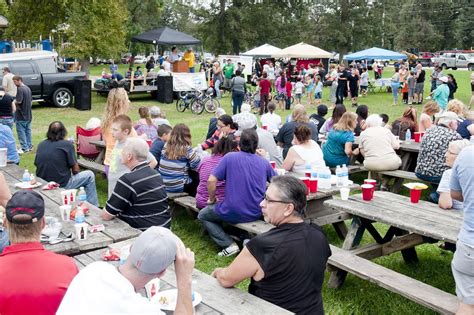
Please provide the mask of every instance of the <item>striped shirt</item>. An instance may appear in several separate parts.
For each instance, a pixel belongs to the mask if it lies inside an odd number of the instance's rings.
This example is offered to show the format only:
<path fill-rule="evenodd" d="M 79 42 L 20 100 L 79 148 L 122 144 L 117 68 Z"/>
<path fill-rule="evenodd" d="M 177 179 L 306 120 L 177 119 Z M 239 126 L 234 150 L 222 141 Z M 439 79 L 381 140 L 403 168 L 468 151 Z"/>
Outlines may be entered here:
<path fill-rule="evenodd" d="M 159 173 L 149 167 L 146 161 L 139 164 L 128 173 L 119 178 L 112 194 L 106 204 L 105 210 L 110 214 L 118 217 L 133 227 L 141 230 L 145 230 L 152 226 L 160 226 L 169 228 L 171 224 L 171 219 L 165 187 L 162 179 Z"/>
<path fill-rule="evenodd" d="M 188 170 L 191 169 L 196 170 L 199 165 L 200 161 L 200 157 L 192 147 L 188 146 L 187 150 L 186 155 L 176 160 L 171 160 L 167 158 L 166 152 L 166 148 L 167 144 L 166 143 L 163 149 L 160 161 L 159 169 L 159 173 L 161 174 L 164 183 L 166 187 L 166 191 L 174 193 L 179 192 L 183 192 L 185 184 L 188 184 L 192 181 L 188 174 Z"/>
<path fill-rule="evenodd" d="M 199 209 L 201 209 L 207 206 L 207 201 L 209 197 L 207 186 L 208 180 L 214 169 L 219 163 L 223 157 L 222 155 L 212 155 L 203 159 L 198 169 L 199 177 L 199 184 L 197 188 L 196 200 L 196 204 Z M 224 200 L 225 188 L 225 181 L 218 181 L 216 187 L 216 198 L 219 200 Z"/>

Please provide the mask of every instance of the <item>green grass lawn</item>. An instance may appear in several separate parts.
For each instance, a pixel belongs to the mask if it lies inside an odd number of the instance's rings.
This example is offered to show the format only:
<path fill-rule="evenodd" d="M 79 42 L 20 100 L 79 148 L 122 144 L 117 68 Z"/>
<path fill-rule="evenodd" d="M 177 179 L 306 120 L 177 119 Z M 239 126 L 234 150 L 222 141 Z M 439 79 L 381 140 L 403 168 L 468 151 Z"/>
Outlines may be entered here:
<path fill-rule="evenodd" d="M 328 314 L 432 314 L 429 310 L 375 285 L 351 275 L 349 275 L 343 287 L 338 290 L 326 288 L 327 275 L 323 292 L 325 308 Z M 452 254 L 442 251 L 434 245 L 417 246 L 420 263 L 408 265 L 404 263 L 400 253 L 376 259 L 377 263 L 454 294 L 454 282 L 450 268 Z M 55 120 L 61 120 L 68 129 L 71 136 L 75 135 L 75 125 L 84 126 L 90 117 L 102 117 L 107 98 L 92 93 L 92 111 L 79 111 L 73 108 L 62 109 L 35 105 L 33 111 L 33 142 L 35 146 L 44 139 L 49 123 Z M 182 211 L 173 221 L 172 228 L 196 254 L 196 268 L 210 274 L 214 268 L 228 265 L 234 258 L 221 258 L 216 255 L 218 249 L 207 236 L 202 236 L 200 232 L 200 224 L 186 213 Z M 175 104 L 160 104 L 146 95 L 132 95 L 131 100 L 131 109 L 129 114 L 133 120 L 138 120 L 138 107 L 157 105 L 164 111 L 172 124 L 185 123 L 192 129 L 193 144 L 197 144 L 204 140 L 211 114 L 204 113 L 198 117 L 189 111 L 182 113 L 176 111 Z M 405 105 L 391 106 L 392 102 L 391 93 L 379 92 L 360 99 L 359 104 L 368 104 L 370 113 L 387 113 L 392 121 L 399 117 L 405 108 Z M 468 104 L 471 94 L 469 81 L 470 71 L 447 71 L 453 73 L 457 80 L 459 87 L 455 97 Z M 97 176 L 97 188 L 101 206 L 105 204 L 107 192 L 107 182 L 101 176 Z M 34 151 L 22 155 L 20 166 L 34 172 Z M 341 242 L 337 237 L 332 227 L 326 226 L 324 228 L 330 243 L 340 246 Z M 231 113 L 229 96 L 225 95 L 221 103 L 227 112 Z M 100 75 L 103 66 L 91 67 L 91 75 Z M 326 87 L 322 99 L 327 103 L 329 92 Z M 393 72 L 389 67 L 384 73 L 384 77 L 390 77 Z M 244 282 L 238 286 L 246 291 L 248 282 Z M 120 65 L 120 72 L 124 73 L 127 65 Z M 372 238 L 365 236 L 363 243 L 371 242 Z M 315 105 L 307 109 L 309 113 L 315 112 Z M 285 117 L 291 112 L 287 111 L 278 113 Z M 425 91 L 429 91 L 429 82 L 426 82 Z M 380 230 L 386 230 L 386 226 L 379 225 Z M 349 100 L 347 108 L 352 111 Z M 420 114 L 422 105 L 417 105 Z M 432 72 L 428 69 L 427 76 Z"/>

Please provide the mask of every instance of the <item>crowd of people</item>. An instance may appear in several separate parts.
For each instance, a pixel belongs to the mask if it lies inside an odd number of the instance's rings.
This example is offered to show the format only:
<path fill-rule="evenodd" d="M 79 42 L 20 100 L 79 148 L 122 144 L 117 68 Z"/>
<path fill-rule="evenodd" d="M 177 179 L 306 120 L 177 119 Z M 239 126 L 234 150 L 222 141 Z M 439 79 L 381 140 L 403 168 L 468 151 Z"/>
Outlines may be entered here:
<path fill-rule="evenodd" d="M 157 107 L 139 107 L 139 121 L 134 123 L 129 116 L 130 102 L 124 88 L 113 88 L 109 94 L 100 126 L 105 145 L 105 170 L 108 182 L 108 199 L 101 213 L 102 220 L 121 220 L 143 232 L 135 242 L 127 261 L 117 269 L 103 262 L 94 263 L 79 272 L 70 258 L 46 251 L 38 241 L 44 225 L 45 204 L 41 195 L 33 191 L 19 191 L 12 195 L 0 172 L 0 205 L 5 208 L 4 230 L 0 231 L 0 281 L 6 285 L 0 294 L 0 314 L 28 313 L 32 304 L 46 313 L 97 312 L 157 311 L 157 305 L 134 293 L 152 279 L 161 276 L 174 260 L 178 291 L 178 312 L 192 312 L 191 275 L 195 256 L 170 230 L 172 220 L 167 198 L 168 193 L 185 192 L 196 198 L 199 220 L 219 249 L 217 256 L 238 256 L 228 267 L 216 269 L 212 274 L 223 287 L 230 287 L 250 277 L 249 292 L 296 313 L 324 313 L 321 294 L 327 259 L 332 254 L 321 228 L 302 222 L 306 206 L 306 187 L 298 178 L 310 167 L 333 167 L 357 161 L 371 171 L 396 170 L 402 164 L 397 152 L 401 140 L 408 140 L 408 134 L 424 131 L 419 154 L 413 170 L 420 179 L 435 183 L 428 199 L 444 209 L 464 209 L 464 221 L 452 266 L 458 294 L 467 309 L 471 303 L 473 276 L 463 269 L 468 263 L 466 256 L 474 254 L 472 226 L 474 174 L 472 170 L 474 147 L 469 141 L 474 133 L 474 114 L 456 98 L 440 104 L 440 95 L 446 94 L 443 75 L 418 120 L 416 108 L 410 106 L 390 126 L 387 114 L 370 113 L 367 106 L 358 104 L 356 93 L 348 72 L 341 65 L 331 117 L 326 118 L 330 108 L 322 103 L 318 105 L 317 112 L 310 115 L 303 104 L 294 105 L 290 116 L 283 120 L 275 111 L 278 105 L 264 97 L 259 116 L 253 113 L 249 104 L 234 105 L 233 117 L 220 108 L 210 121 L 206 140 L 193 148 L 191 129 L 183 123 L 171 124 Z M 67 129 L 61 121 L 52 121 L 48 128 L 45 140 L 38 144 L 35 158 L 36 174 L 47 181 L 55 181 L 64 189 L 84 187 L 89 203 L 99 207 L 94 173 L 79 170 L 74 145 L 67 138 Z M 15 100 L 0 106 L 2 113 L 14 115 L 22 151 L 31 151 L 31 94 L 18 76 L 12 76 L 17 92 Z M 224 225 L 256 221 L 262 217 L 277 228 L 249 240 L 247 235 L 231 235 Z M 259 83 L 282 86 L 282 78 L 269 63 Z M 235 71 L 223 68 L 223 77 L 214 81 L 219 87 L 220 79 L 231 88 L 241 83 L 225 75 Z M 350 93 L 355 112 L 348 111 L 342 103 L 346 92 Z M 11 131 L 11 116 L 1 116 L 3 125 Z M 289 175 L 278 176 L 270 161 Z M 78 305 L 76 298 L 79 294 L 89 302 Z M 19 153 L 12 135 L 14 151 Z"/>

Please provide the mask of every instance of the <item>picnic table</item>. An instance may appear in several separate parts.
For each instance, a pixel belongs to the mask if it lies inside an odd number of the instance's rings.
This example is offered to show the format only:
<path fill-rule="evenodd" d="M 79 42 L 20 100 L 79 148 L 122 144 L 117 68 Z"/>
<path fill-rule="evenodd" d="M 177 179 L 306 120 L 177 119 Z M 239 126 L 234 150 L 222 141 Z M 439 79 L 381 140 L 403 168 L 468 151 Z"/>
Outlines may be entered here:
<path fill-rule="evenodd" d="M 101 140 L 90 140 L 89 143 L 96 146 L 97 150 L 100 151 L 99 154 L 94 161 L 95 162 L 101 164 L 103 164 L 103 160 L 104 162 L 106 148 L 105 141 Z"/>
<path fill-rule="evenodd" d="M 334 248 L 334 252 L 342 258 L 337 260 L 337 256 L 330 258 L 329 264 L 336 267 L 330 278 L 328 285 L 335 288 L 340 287 L 344 283 L 347 272 L 352 273 L 435 310 L 444 313 L 452 313 L 456 310 L 458 302 L 455 296 L 403 275 L 387 269 L 369 261 L 369 260 L 396 252 L 401 251 L 403 257 L 406 262 L 418 262 L 415 246 L 426 243 L 433 243 L 439 241 L 455 243 L 462 223 L 462 211 L 444 210 L 429 202 L 410 203 L 410 198 L 389 192 L 376 191 L 372 201 L 363 201 L 361 194 L 351 195 L 347 201 L 333 199 L 325 201 L 325 205 L 336 211 L 343 211 L 351 214 L 353 218 L 351 226 L 344 241 L 342 249 Z M 375 243 L 359 247 L 362 237 L 367 231 L 375 241 Z M 372 223 L 376 222 L 384 223 L 390 227 L 383 237 Z"/>
<path fill-rule="evenodd" d="M 195 314 L 273 314 L 277 315 L 282 314 L 293 314 L 288 311 L 248 293 L 236 288 L 224 288 L 218 283 L 216 279 L 194 268 L 192 276 L 193 282 L 193 290 L 201 294 L 203 301 L 195 309 Z M 83 268 L 87 265 L 95 261 L 101 261 L 104 249 L 93 251 L 75 256 L 74 260 L 79 269 Z M 160 281 L 160 290 L 164 290 L 176 288 L 176 279 L 173 265 L 171 265 Z M 129 240 L 124 242 L 109 245 L 109 249 L 119 249 L 125 245 L 131 244 L 134 240 Z M 118 267 L 118 261 L 108 262 Z M 143 291 L 139 293 L 145 294 Z M 165 312 L 169 314 L 172 312 Z"/>
<path fill-rule="evenodd" d="M 102 220 L 100 216 L 102 210 L 90 204 L 87 204 L 90 212 L 85 218 L 88 225 L 104 224 L 105 230 L 101 232 L 89 233 L 87 239 L 80 241 L 76 240 L 69 242 L 63 242 L 53 245 L 45 244 L 45 248 L 54 252 L 62 254 L 71 255 L 78 254 L 87 251 L 106 247 L 107 245 L 136 237 L 140 234 L 140 230 L 131 227 L 126 223 L 118 219 L 107 221 Z M 39 187 L 34 190 L 41 194 L 45 202 L 45 216 L 57 218 L 62 222 L 62 232 L 66 234 L 74 232 L 74 221 L 62 221 L 60 217 L 59 206 L 62 205 L 60 194 L 61 189 L 47 190 L 43 190 Z M 8 185 L 13 194 L 18 189 L 14 185 L 21 181 L 24 170 L 14 164 L 10 164 L 5 167 L 0 169 L 3 172 Z M 38 182 L 45 184 L 45 181 L 37 177 Z"/>

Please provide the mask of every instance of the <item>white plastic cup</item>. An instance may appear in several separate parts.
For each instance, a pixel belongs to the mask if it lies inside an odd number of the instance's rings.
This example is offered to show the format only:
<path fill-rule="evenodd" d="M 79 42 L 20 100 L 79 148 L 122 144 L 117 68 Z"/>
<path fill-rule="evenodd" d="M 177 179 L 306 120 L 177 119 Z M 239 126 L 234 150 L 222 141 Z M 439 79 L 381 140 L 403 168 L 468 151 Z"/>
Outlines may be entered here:
<path fill-rule="evenodd" d="M 68 194 L 68 198 L 71 205 L 72 204 L 76 202 L 76 199 L 77 189 L 69 189 L 71 190 L 67 190 Z"/>
<path fill-rule="evenodd" d="M 60 193 L 61 197 L 61 201 L 63 205 L 69 205 L 72 203 L 69 200 L 69 191 L 67 190 L 62 190 Z"/>
<path fill-rule="evenodd" d="M 70 221 L 71 205 L 63 205 L 59 207 L 60 211 L 61 219 L 64 221 Z"/>
<path fill-rule="evenodd" d="M 0 167 L 6 167 L 7 165 L 7 148 L 0 148 Z"/>
<path fill-rule="evenodd" d="M 343 188 L 340 188 L 340 192 L 341 200 L 348 200 L 350 191 L 350 188 L 345 187 L 341 187 Z"/>
<path fill-rule="evenodd" d="M 150 281 L 145 285 L 145 289 L 148 299 L 152 300 L 150 299 L 154 298 L 152 297 L 159 293 L 160 287 L 160 280 L 159 278 L 155 278 Z"/>
<path fill-rule="evenodd" d="M 75 229 L 76 240 L 86 240 L 87 238 L 88 231 L 88 227 L 87 223 L 77 223 L 74 225 Z"/>

